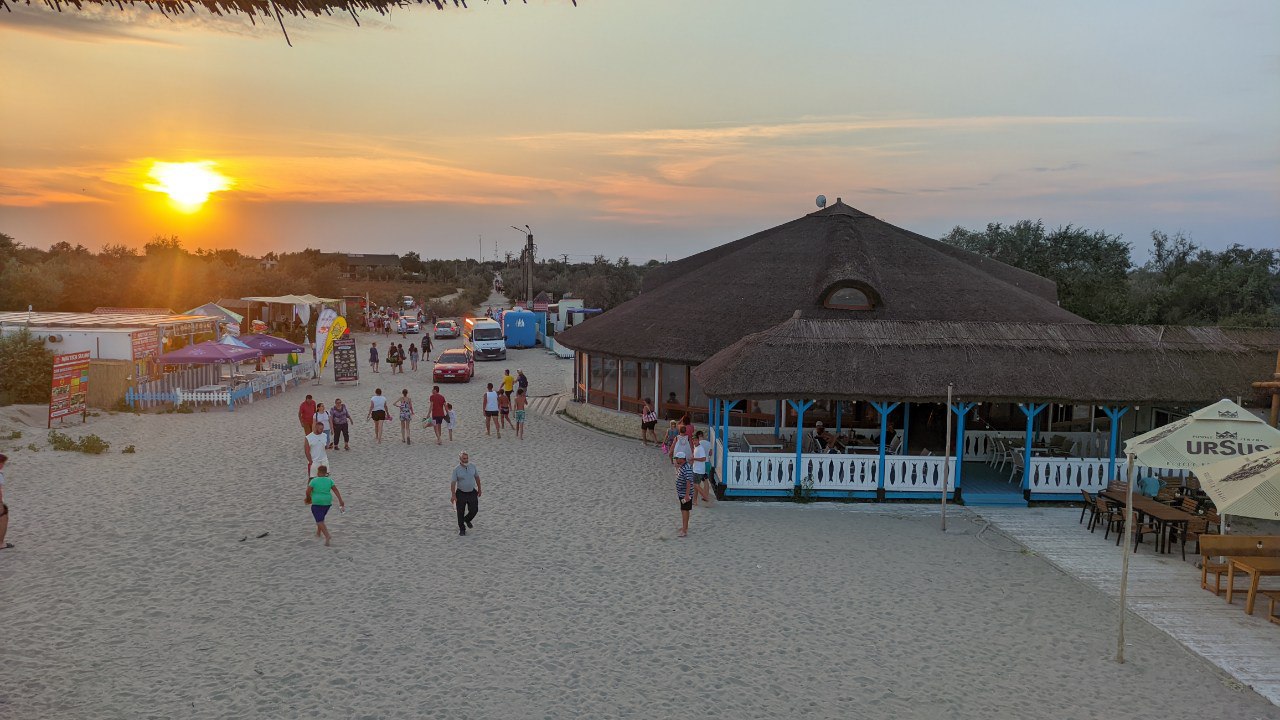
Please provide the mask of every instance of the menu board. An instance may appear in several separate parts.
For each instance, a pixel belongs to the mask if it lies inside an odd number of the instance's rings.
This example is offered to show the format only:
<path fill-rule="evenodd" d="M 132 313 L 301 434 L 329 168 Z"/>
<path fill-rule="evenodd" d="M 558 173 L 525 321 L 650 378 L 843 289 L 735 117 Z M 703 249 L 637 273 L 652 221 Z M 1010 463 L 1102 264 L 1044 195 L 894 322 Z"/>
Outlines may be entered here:
<path fill-rule="evenodd" d="M 75 414 L 85 415 L 88 386 L 90 351 L 54 356 L 52 378 L 51 400 L 49 407 L 49 428 L 53 419 Z"/>
<path fill-rule="evenodd" d="M 158 328 L 137 331 L 131 332 L 132 350 L 132 358 L 135 368 L 135 384 L 149 381 L 154 359 L 160 355 L 160 332 Z"/>
<path fill-rule="evenodd" d="M 356 344 L 355 339 L 349 335 L 333 340 L 332 351 L 332 359 L 335 382 L 358 382 L 358 364 Z"/>

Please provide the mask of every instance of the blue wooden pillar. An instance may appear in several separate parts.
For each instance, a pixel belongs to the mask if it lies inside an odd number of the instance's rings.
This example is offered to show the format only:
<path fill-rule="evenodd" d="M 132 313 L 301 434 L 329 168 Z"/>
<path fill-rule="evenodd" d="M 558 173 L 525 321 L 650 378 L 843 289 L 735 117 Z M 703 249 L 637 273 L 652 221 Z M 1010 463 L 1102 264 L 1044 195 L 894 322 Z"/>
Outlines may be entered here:
<path fill-rule="evenodd" d="M 1037 405 L 1033 403 L 1029 405 L 1020 403 L 1019 407 L 1026 417 L 1024 457 L 1024 476 L 1021 483 L 1022 490 L 1029 490 L 1029 482 L 1035 419 L 1049 404 L 1045 403 Z"/>
<path fill-rule="evenodd" d="M 1106 415 L 1110 421 L 1110 441 L 1109 446 L 1108 483 L 1115 481 L 1115 470 L 1118 445 L 1119 421 L 1128 411 L 1129 407 L 1116 407 L 1108 406 L 1103 408 Z"/>
<path fill-rule="evenodd" d="M 955 455 L 956 470 L 955 475 L 955 493 L 960 493 L 963 468 L 964 446 L 964 436 L 967 413 L 975 407 L 978 403 L 970 402 L 958 402 L 951 405 L 951 411 L 957 415 L 957 433 Z"/>
<path fill-rule="evenodd" d="M 721 424 L 722 439 L 721 452 L 721 475 L 720 482 L 727 485 L 728 475 L 727 471 L 728 459 L 728 418 L 729 412 L 738 401 L 730 402 L 722 399 L 719 404 L 718 418 Z"/>
<path fill-rule="evenodd" d="M 909 455 L 908 445 L 909 437 L 910 409 L 911 403 L 907 401 L 904 405 L 902 433 L 903 439 L 900 449 L 901 455 Z"/>
<path fill-rule="evenodd" d="M 802 401 L 798 402 L 790 400 L 786 400 L 787 404 L 795 410 L 797 415 L 796 426 L 796 454 L 795 477 L 795 486 L 800 487 L 802 480 L 802 465 L 803 443 L 804 440 L 803 417 L 805 411 L 814 405 L 814 401 Z"/>
<path fill-rule="evenodd" d="M 774 422 L 774 437 L 776 438 L 780 436 L 781 426 L 781 422 L 783 411 L 783 404 L 782 400 L 777 400 L 775 405 Z"/>
<path fill-rule="evenodd" d="M 880 416 L 879 461 L 877 482 L 879 491 L 883 491 L 886 477 L 887 434 L 888 415 L 901 404 L 895 403 L 872 402 L 873 407 L 877 410 Z"/>
<path fill-rule="evenodd" d="M 842 419 L 842 402 L 837 400 L 835 403 L 836 405 L 835 419 L 836 429 L 836 435 L 839 435 L 841 429 Z"/>
<path fill-rule="evenodd" d="M 720 403 L 718 399 L 708 398 L 708 418 L 710 427 L 713 431 L 718 440 L 719 432 L 718 411 Z"/>

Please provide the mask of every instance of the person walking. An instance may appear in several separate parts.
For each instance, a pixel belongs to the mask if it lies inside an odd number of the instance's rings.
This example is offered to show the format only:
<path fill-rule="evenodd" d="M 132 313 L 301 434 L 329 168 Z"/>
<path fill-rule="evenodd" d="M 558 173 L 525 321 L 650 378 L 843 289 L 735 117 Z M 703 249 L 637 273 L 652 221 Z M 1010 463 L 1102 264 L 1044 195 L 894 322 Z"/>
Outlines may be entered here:
<path fill-rule="evenodd" d="M 370 400 L 370 406 L 368 414 L 368 418 L 373 420 L 376 441 L 379 445 L 382 440 L 382 431 L 383 423 L 386 419 L 387 399 L 382 393 L 381 389 L 377 388 L 374 395 Z"/>
<path fill-rule="evenodd" d="M 649 438 L 651 435 L 656 446 L 659 442 L 656 431 L 657 414 L 653 407 L 651 398 L 644 398 L 643 405 L 640 413 L 642 436 L 642 442 L 646 448 L 649 444 Z"/>
<path fill-rule="evenodd" d="M 494 387 L 493 383 L 487 383 L 487 389 L 482 400 L 482 409 L 485 417 L 486 435 L 491 435 L 491 426 L 496 427 L 497 433 L 497 437 L 500 438 L 501 422 L 499 416 L 499 408 L 498 393 L 494 391 Z"/>
<path fill-rule="evenodd" d="M 674 464 L 674 447 L 676 439 L 679 435 L 676 420 L 670 420 L 668 429 L 667 429 L 661 449 L 668 457 L 671 463 Z"/>
<path fill-rule="evenodd" d="M 330 421 L 331 421 L 331 415 L 325 408 L 324 403 L 317 403 L 314 417 L 314 421 L 322 425 L 326 439 L 326 448 L 331 448 L 333 444 Z"/>
<path fill-rule="evenodd" d="M 324 546 L 331 546 L 331 536 L 325 523 L 325 519 L 335 497 L 338 501 L 341 512 L 345 512 L 345 504 L 338 488 L 329 475 L 328 466 L 322 465 L 317 468 L 317 475 L 309 480 L 304 501 L 310 505 L 312 514 L 317 526 L 316 537 L 324 537 Z"/>
<path fill-rule="evenodd" d="M 372 372 L 377 373 L 379 372 L 379 353 L 376 342 L 372 342 L 369 352 L 369 361 Z"/>
<path fill-rule="evenodd" d="M 418 368 L 419 351 L 417 345 L 410 343 L 408 351 L 410 361 L 412 370 L 416 372 Z"/>
<path fill-rule="evenodd" d="M 438 445 L 442 445 L 442 428 L 447 419 L 448 413 L 446 406 L 447 405 L 445 397 L 441 394 L 439 386 L 432 386 L 432 393 L 429 398 L 429 409 L 430 415 Z"/>
<path fill-rule="evenodd" d="M 448 440 L 452 442 L 453 440 L 453 432 L 456 426 L 456 414 L 451 403 L 446 403 L 446 419 L 445 423 L 448 430 Z"/>
<path fill-rule="evenodd" d="M 687 537 L 690 511 L 693 504 L 693 489 L 692 474 L 686 454 L 682 452 L 676 452 L 674 459 L 676 466 L 676 493 L 681 512 L 681 526 L 677 536 L 682 538 Z"/>
<path fill-rule="evenodd" d="M 312 427 L 316 410 L 316 403 L 312 395 L 308 394 L 303 402 L 299 405 L 298 418 L 305 435 L 311 432 Z"/>
<path fill-rule="evenodd" d="M 514 424 L 512 424 L 510 417 L 511 403 L 511 399 L 509 395 L 505 393 L 499 393 L 498 399 L 499 409 L 499 417 L 501 425 L 504 427 L 508 426 L 514 429 Z"/>
<path fill-rule="evenodd" d="M 399 408 L 399 415 L 402 434 L 402 443 L 411 444 L 411 439 L 410 435 L 411 427 L 411 421 L 414 413 L 413 406 L 408 390 L 404 389 L 402 392 L 402 397 L 395 402 L 395 407 Z"/>
<path fill-rule="evenodd" d="M 430 361 L 429 356 L 432 348 L 431 333 L 429 332 L 424 332 L 421 342 L 421 355 L 424 363 Z"/>
<path fill-rule="evenodd" d="M 504 369 L 504 375 L 502 379 L 502 392 L 510 399 L 515 383 L 515 378 L 511 374 L 509 369 Z"/>
<path fill-rule="evenodd" d="M 701 431 L 697 431 L 694 435 L 693 443 L 692 466 L 692 472 L 695 491 L 694 506 L 698 505 L 699 497 L 710 508 L 714 503 L 709 492 L 708 451 L 708 446 Z"/>
<path fill-rule="evenodd" d="M 322 465 L 327 465 L 329 461 L 327 457 L 327 439 L 323 431 L 323 426 L 318 422 L 313 422 L 313 432 L 304 437 L 304 453 L 308 462 L 308 480 L 316 476 L 317 469 Z"/>
<path fill-rule="evenodd" d="M 676 453 L 683 453 L 687 461 L 692 455 L 692 449 L 691 436 L 686 432 L 687 425 L 681 424 L 677 426 L 677 432 L 672 449 L 673 460 Z"/>
<path fill-rule="evenodd" d="M 402 375 L 404 372 L 403 366 L 408 358 L 403 343 L 397 344 L 397 353 L 399 361 L 399 366 L 398 370 Z"/>
<path fill-rule="evenodd" d="M 459 465 L 453 470 L 450 486 L 451 501 L 455 508 L 460 536 L 465 536 L 468 529 L 473 527 L 472 522 L 478 512 L 478 501 L 482 493 L 481 480 L 476 466 L 469 463 L 469 455 L 464 452 L 459 455 Z"/>
<path fill-rule="evenodd" d="M 333 408 L 329 412 L 332 429 L 331 447 L 336 450 L 339 440 L 343 440 L 344 450 L 349 451 L 349 426 L 351 417 L 349 409 L 340 399 L 335 399 Z"/>
<path fill-rule="evenodd" d="M 516 384 L 518 389 L 525 391 L 526 397 L 528 394 L 528 388 L 529 382 L 522 369 L 517 370 Z"/>
<path fill-rule="evenodd" d="M 8 460 L 8 456 L 0 452 L 0 550 L 14 548 L 14 544 L 6 542 L 7 531 L 9 520 L 9 508 L 5 502 L 4 493 L 5 478 L 4 474 L 4 470 Z"/>
<path fill-rule="evenodd" d="M 524 438 L 524 429 L 526 420 L 527 404 L 527 399 L 524 388 L 518 388 L 513 403 L 515 422 L 516 437 L 522 441 Z"/>

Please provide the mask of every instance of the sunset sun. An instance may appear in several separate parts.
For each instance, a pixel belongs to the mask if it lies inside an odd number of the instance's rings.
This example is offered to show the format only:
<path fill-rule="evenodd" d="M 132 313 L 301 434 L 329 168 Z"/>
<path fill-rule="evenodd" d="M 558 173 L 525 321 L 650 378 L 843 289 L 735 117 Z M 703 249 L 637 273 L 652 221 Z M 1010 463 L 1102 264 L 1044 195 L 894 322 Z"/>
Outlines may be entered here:
<path fill-rule="evenodd" d="M 208 199 L 211 193 L 228 190 L 234 185 L 234 181 L 216 170 L 216 164 L 212 161 L 178 162 L 180 163 L 155 161 L 148 172 L 148 177 L 154 181 L 143 185 L 145 189 L 166 194 L 170 199 L 175 208 L 182 212 L 193 213 L 199 210 Z"/>

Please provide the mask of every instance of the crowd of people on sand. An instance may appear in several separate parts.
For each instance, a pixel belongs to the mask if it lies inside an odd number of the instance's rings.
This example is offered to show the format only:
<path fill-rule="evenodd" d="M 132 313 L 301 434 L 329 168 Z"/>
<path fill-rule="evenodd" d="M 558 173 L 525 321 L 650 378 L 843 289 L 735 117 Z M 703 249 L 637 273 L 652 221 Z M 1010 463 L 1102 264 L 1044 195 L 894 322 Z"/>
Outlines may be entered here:
<path fill-rule="evenodd" d="M 683 413 L 678 420 L 670 420 L 664 436 L 660 440 L 657 433 L 658 412 L 651 398 L 644 398 L 640 413 L 641 437 L 644 447 L 656 446 L 675 468 L 677 500 L 681 511 L 681 524 L 677 537 L 687 537 L 690 513 L 700 502 L 708 508 L 715 505 L 710 443 L 703 432 L 696 429 L 689 412 Z"/>
<path fill-rule="evenodd" d="M 386 355 L 386 362 L 391 368 L 391 374 L 404 373 L 404 364 L 407 359 L 412 372 L 417 372 L 420 357 L 424 363 L 429 362 L 430 353 L 432 349 L 432 341 L 429 335 L 424 334 L 421 340 L 421 348 L 420 352 L 417 344 L 410 342 L 407 352 L 403 343 L 389 343 Z M 369 349 L 369 364 L 372 372 L 380 374 L 381 354 L 376 341 L 372 342 Z"/>
<path fill-rule="evenodd" d="M 350 451 L 351 410 L 338 397 L 329 408 L 309 394 L 299 406 L 298 419 L 305 435 L 303 449 L 307 464 L 308 481 L 305 500 L 310 507 L 317 526 L 316 535 L 330 545 L 331 537 L 324 520 L 334 500 L 338 502 L 340 511 L 346 511 L 343 499 L 331 476 L 332 464 L 328 455 L 329 450 Z M 497 389 L 489 382 L 481 400 L 482 412 L 486 420 L 486 435 L 496 434 L 500 439 L 502 427 L 509 427 L 520 441 L 524 439 L 529 381 L 522 369 L 514 375 L 507 369 Z M 481 489 L 478 472 L 465 451 L 460 457 L 450 483 L 450 498 L 457 512 L 459 535 L 465 535 L 476 515 Z M 370 400 L 366 417 L 372 424 L 375 444 L 381 444 L 384 424 L 393 410 L 399 416 L 402 443 L 412 445 L 412 424 L 418 412 L 407 388 L 393 402 L 377 387 Z M 422 428 L 433 430 L 437 446 L 453 440 L 458 420 L 453 404 L 446 399 L 439 386 L 435 385 L 428 400 L 427 416 L 422 419 Z M 424 351 L 431 346 L 424 337 Z"/>

